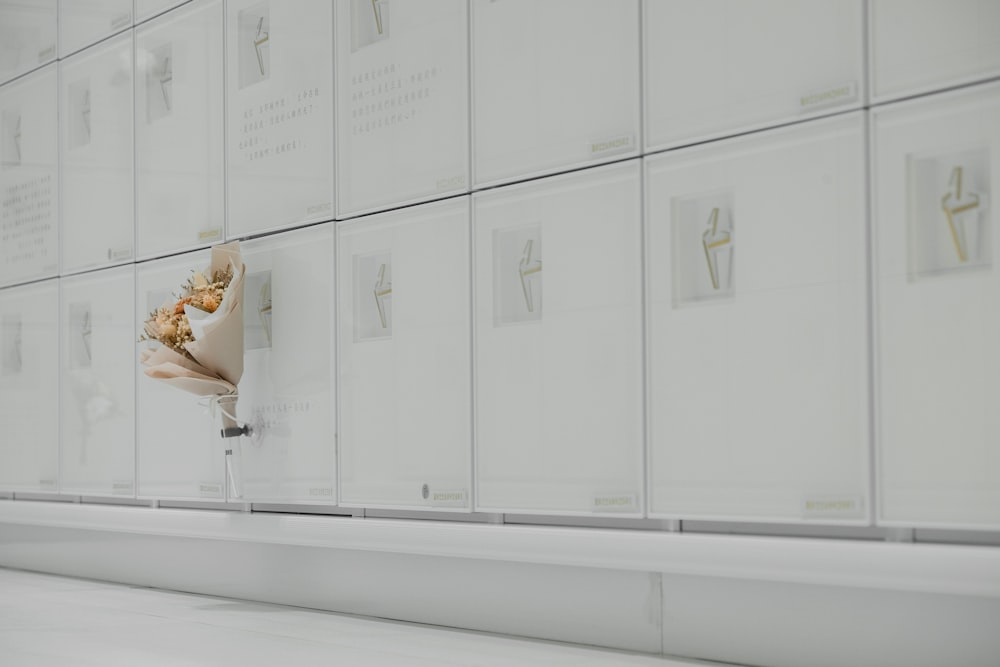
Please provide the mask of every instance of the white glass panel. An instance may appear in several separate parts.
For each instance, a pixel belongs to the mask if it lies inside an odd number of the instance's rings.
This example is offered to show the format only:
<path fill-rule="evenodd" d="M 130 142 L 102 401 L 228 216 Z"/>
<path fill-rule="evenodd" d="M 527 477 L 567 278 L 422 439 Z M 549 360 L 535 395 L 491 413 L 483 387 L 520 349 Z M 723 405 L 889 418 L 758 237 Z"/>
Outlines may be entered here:
<path fill-rule="evenodd" d="M 864 115 L 858 113 L 647 158 L 650 493 L 651 514 L 663 517 L 859 523 L 868 521 L 868 433 L 867 314 Z"/>
<path fill-rule="evenodd" d="M 870 82 L 873 100 L 880 101 L 952 86 L 960 83 L 988 78 L 1000 74 L 1000 4 L 994 0 L 873 0 L 870 4 Z"/>
<path fill-rule="evenodd" d="M 247 269 L 243 309 L 245 342 L 244 373 L 240 383 L 237 416 L 254 429 L 250 437 L 240 437 L 233 454 L 239 455 L 242 487 L 239 494 L 246 500 L 288 502 L 335 503 L 335 403 L 333 373 L 333 225 L 324 225 L 314 229 L 296 231 L 243 244 L 243 254 Z"/>
<path fill-rule="evenodd" d="M 415 3 L 404 0 L 351 0 L 337 4 L 338 130 L 338 208 L 341 216 L 467 190 L 468 186 L 468 28 L 467 3 L 463 0 L 434 0 Z"/>
<path fill-rule="evenodd" d="M 132 35 L 128 34 L 117 37 L 60 62 L 60 156 L 62 167 L 61 229 L 62 269 L 64 273 L 127 261 L 133 257 L 133 226 Z"/>
<path fill-rule="evenodd" d="M 864 52 L 863 3 L 858 0 L 768 0 L 744 3 L 739 0 L 692 0 L 672 1 L 644 0 L 644 62 L 646 113 L 646 146 L 651 149 L 677 145 L 850 108 L 860 108 L 864 91 Z"/>
<path fill-rule="evenodd" d="M 135 380 L 134 267 L 126 266 L 64 279 L 61 283 L 61 413 L 60 490 L 66 492 L 97 496 L 134 496 L 135 456 Z"/>
<path fill-rule="evenodd" d="M 58 4 L 59 54 L 61 58 L 97 42 L 102 39 L 132 26 L 132 0 L 60 0 Z"/>
<path fill-rule="evenodd" d="M 135 0 L 135 19 L 136 23 L 146 20 L 156 15 L 170 10 L 180 5 L 185 4 L 186 0 Z"/>
<path fill-rule="evenodd" d="M 3 435 L 0 439 L 0 488 L 10 491 L 57 492 L 59 424 L 59 389 L 58 281 L 52 280 L 27 286 L 0 290 L 0 419 Z"/>
<path fill-rule="evenodd" d="M 639 161 L 474 195 L 477 458 L 477 509 L 488 510 L 575 514 L 610 513 L 637 515 L 642 512 L 642 302 Z"/>
<path fill-rule="evenodd" d="M 58 190 L 57 73 L 55 64 L 0 87 L 0 285 L 56 275 L 58 271 Z"/>
<path fill-rule="evenodd" d="M 50 62 L 56 58 L 57 10 L 57 0 L 0 0 L 0 83 L 15 77 L 43 64 Z"/>
<path fill-rule="evenodd" d="M 206 400 L 144 375 L 142 366 L 136 361 L 136 404 L 138 476 L 137 485 L 138 495 L 145 497 L 222 500 L 226 492 L 224 444 L 219 436 L 219 427 L 209 413 Z M 150 312 L 166 303 L 172 303 L 192 271 L 204 271 L 210 265 L 210 254 L 207 250 L 136 265 L 136 338 L 143 331 L 143 323 Z M 132 346 L 137 360 L 142 349 L 160 346 L 153 342 L 141 342 Z"/>
<path fill-rule="evenodd" d="M 1000 280 L 996 201 L 1000 186 L 1000 85 L 992 85 L 885 107 L 873 112 L 873 234 L 876 259 L 878 454 L 879 517 L 883 523 L 1000 529 L 1000 451 L 997 447 L 1000 358 L 996 344 L 1000 337 Z"/>
<path fill-rule="evenodd" d="M 341 502 L 371 506 L 462 510 L 471 507 L 470 489 L 471 453 L 471 346 L 469 211 L 468 197 L 344 223 L 339 228 L 339 305 L 341 408 Z"/>
<path fill-rule="evenodd" d="M 329 0 L 299 0 L 291 3 L 268 0 L 232 0 L 227 3 L 227 39 L 228 233 L 231 238 L 306 222 L 333 219 L 333 9 Z"/>
<path fill-rule="evenodd" d="M 639 9 L 638 0 L 501 0 L 472 0 L 473 97 L 473 172 L 477 186 L 619 158 L 638 153 L 640 92 Z"/>
<path fill-rule="evenodd" d="M 223 4 L 220 0 L 198 2 L 155 19 L 136 30 L 136 81 L 135 112 L 136 134 L 136 239 L 139 257 L 160 255 L 222 240 L 224 232 L 223 59 Z"/>

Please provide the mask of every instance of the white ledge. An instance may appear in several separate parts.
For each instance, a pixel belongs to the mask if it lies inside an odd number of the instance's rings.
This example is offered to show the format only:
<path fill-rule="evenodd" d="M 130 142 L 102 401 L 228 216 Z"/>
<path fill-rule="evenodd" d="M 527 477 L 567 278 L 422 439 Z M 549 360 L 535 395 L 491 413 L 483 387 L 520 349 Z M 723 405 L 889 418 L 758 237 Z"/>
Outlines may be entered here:
<path fill-rule="evenodd" d="M 324 516 L 256 514 L 225 511 L 173 509 L 0 500 L 0 523 L 132 534 L 303 546 L 334 549 L 541 564 L 712 577 L 1000 598 L 1000 547 L 875 542 L 823 539 L 738 536 L 543 526 L 501 525 Z"/>

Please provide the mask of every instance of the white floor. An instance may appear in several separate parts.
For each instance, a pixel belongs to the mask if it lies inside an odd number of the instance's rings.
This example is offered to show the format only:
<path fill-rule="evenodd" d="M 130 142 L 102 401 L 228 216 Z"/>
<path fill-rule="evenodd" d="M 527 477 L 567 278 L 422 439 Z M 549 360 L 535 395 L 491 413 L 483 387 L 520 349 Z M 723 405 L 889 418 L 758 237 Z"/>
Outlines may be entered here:
<path fill-rule="evenodd" d="M 0 568 L 0 664 L 4 667 L 96 666 L 107 667 L 126 665 L 132 667 L 234 665 L 349 665 L 353 667 L 550 666 L 583 667 L 624 666 L 687 667 L 706 664 L 672 660 L 649 656 L 328 613 L 303 609 L 68 578 Z"/>

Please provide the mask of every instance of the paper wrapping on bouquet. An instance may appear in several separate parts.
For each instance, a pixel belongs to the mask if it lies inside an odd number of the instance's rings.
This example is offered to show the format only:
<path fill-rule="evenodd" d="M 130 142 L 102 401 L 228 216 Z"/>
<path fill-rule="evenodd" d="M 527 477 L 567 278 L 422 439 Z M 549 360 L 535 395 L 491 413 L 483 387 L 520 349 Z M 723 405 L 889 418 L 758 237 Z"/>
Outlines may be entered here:
<path fill-rule="evenodd" d="M 233 270 L 233 277 L 218 308 L 211 314 L 186 304 L 185 309 L 195 340 L 184 345 L 196 362 L 165 346 L 141 352 L 141 360 L 146 375 L 198 396 L 237 395 L 237 387 L 243 372 L 243 304 L 245 267 L 238 242 L 213 247 L 209 275 L 225 270 L 231 263 Z M 222 409 L 224 428 L 235 427 L 235 398 L 229 410 Z"/>

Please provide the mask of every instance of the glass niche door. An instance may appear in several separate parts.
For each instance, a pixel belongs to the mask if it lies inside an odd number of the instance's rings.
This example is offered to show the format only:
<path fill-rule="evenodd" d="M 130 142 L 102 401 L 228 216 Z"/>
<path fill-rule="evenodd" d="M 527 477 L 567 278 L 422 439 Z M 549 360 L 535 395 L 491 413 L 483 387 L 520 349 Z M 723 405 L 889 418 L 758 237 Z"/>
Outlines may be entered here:
<path fill-rule="evenodd" d="M 229 443 L 235 460 L 232 496 L 245 500 L 287 503 L 336 503 L 334 343 L 333 338 L 333 285 L 334 263 L 332 223 L 280 234 L 241 244 L 247 271 L 244 287 L 244 371 L 234 412 L 240 423 L 249 425 L 252 432 Z"/>
<path fill-rule="evenodd" d="M 469 198 L 464 197 L 340 223 L 338 235 L 339 263 L 340 464 L 342 504 L 355 506 L 459 511 L 471 509 L 471 340 L 469 230 Z"/>
<path fill-rule="evenodd" d="M 207 400 L 145 375 L 141 364 L 136 361 L 137 496 L 146 498 L 221 501 L 226 498 L 227 489 L 225 444 L 218 435 L 219 428 L 211 412 Z M 194 271 L 206 271 L 210 265 L 210 251 L 203 250 L 136 265 L 135 338 L 142 334 L 145 318 L 158 307 L 174 303 L 182 285 Z M 143 349 L 156 349 L 161 343 L 144 341 L 133 345 L 137 360 Z"/>
<path fill-rule="evenodd" d="M 641 226 L 640 162 L 634 161 L 474 194 L 473 201 L 475 312 L 476 482 L 478 510 L 516 513 L 637 516 L 642 515 L 643 404 Z"/>
<path fill-rule="evenodd" d="M 865 119 L 862 111 L 649 157 L 646 161 L 650 515 L 661 518 L 843 524 L 869 523 L 869 410 L 865 168 Z"/>
<path fill-rule="evenodd" d="M 1000 85 L 992 84 L 881 107 L 872 112 L 874 179 L 872 217 L 876 293 L 877 482 L 880 524 L 1000 530 L 1000 410 L 1000 356 L 996 343 L 1000 336 L 1000 238 L 996 205 L 1000 184 Z"/>
<path fill-rule="evenodd" d="M 0 441 L 0 489 L 8 491 L 58 492 L 59 396 L 59 287 L 57 279 L 0 290 L 0 422 L 3 426 Z"/>
<path fill-rule="evenodd" d="M 62 492 L 93 496 L 132 497 L 135 492 L 135 334 L 134 315 L 135 271 L 132 264 L 62 279 L 60 287 L 61 389 L 60 488 Z"/>

